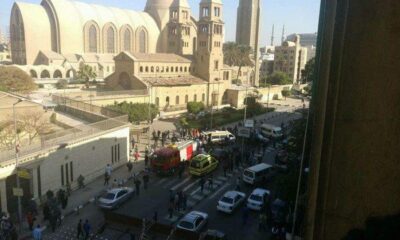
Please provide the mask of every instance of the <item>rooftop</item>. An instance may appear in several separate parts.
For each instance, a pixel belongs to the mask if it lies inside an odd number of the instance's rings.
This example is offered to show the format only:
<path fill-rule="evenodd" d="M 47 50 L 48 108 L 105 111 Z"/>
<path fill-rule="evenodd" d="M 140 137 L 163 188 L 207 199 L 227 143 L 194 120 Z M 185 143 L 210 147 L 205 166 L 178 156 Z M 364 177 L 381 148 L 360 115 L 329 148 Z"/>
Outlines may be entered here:
<path fill-rule="evenodd" d="M 140 61 L 159 62 L 172 62 L 187 63 L 191 63 L 191 60 L 184 57 L 180 56 L 176 54 L 164 53 L 155 53 L 151 54 L 147 53 L 130 53 L 131 56 Z"/>
<path fill-rule="evenodd" d="M 192 75 L 187 75 L 183 76 L 163 77 L 143 77 L 142 80 L 147 83 L 153 86 L 184 86 L 191 85 L 206 84 L 206 81 L 205 81 L 200 78 L 196 77 Z"/>

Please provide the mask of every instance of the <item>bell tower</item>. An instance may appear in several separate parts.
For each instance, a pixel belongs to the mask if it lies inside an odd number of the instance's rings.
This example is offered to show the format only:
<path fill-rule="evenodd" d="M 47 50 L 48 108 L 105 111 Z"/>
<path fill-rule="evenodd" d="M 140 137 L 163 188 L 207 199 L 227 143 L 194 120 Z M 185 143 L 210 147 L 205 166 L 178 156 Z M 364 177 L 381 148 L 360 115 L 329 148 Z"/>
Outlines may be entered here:
<path fill-rule="evenodd" d="M 207 81 L 211 83 L 218 81 L 222 78 L 221 68 L 223 67 L 223 49 L 222 51 L 224 36 L 224 23 L 222 20 L 222 4 L 221 0 L 202 0 L 200 3 L 200 11 L 198 25 L 198 39 L 196 56 L 197 70 L 197 74 Z"/>
<path fill-rule="evenodd" d="M 190 33 L 191 29 L 190 24 L 190 18 L 191 14 L 190 11 L 190 7 L 186 0 L 174 0 L 170 8 L 170 20 L 168 26 L 168 52 L 183 55 L 191 54 L 192 52 L 191 45 L 190 40 L 191 42 Z"/>

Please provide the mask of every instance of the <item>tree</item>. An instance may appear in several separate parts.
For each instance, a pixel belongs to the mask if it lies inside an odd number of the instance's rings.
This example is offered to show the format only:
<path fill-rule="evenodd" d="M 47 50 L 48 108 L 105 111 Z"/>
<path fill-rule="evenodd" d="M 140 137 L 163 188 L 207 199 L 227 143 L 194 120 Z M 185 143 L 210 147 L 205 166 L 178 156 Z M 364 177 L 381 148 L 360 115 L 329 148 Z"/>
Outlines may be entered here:
<path fill-rule="evenodd" d="M 18 117 L 18 121 L 21 125 L 22 132 L 26 134 L 29 140 L 29 144 L 31 144 L 34 139 L 39 135 L 41 135 L 47 133 L 51 131 L 50 125 L 46 118 L 44 118 L 44 113 L 40 111 L 26 111 Z"/>
<path fill-rule="evenodd" d="M 282 72 L 276 72 L 274 73 L 266 78 L 267 79 L 264 79 L 265 84 L 276 85 L 284 85 L 293 84 L 293 82 L 286 73 Z"/>
<path fill-rule="evenodd" d="M 56 84 L 56 88 L 59 89 L 66 89 L 68 86 L 68 81 L 64 79 L 60 79 Z"/>
<path fill-rule="evenodd" d="M 114 103 L 114 105 L 107 106 L 110 108 L 110 109 L 116 111 L 124 113 L 128 115 L 128 118 L 130 122 L 135 123 L 137 122 L 149 120 L 149 104 L 145 103 L 131 103 L 133 102 L 127 103 L 126 101 L 119 103 Z M 150 113 L 151 121 L 159 114 L 159 110 L 156 105 L 152 104 L 150 106 Z"/>
<path fill-rule="evenodd" d="M 18 68 L 13 66 L 0 66 L 0 90 L 3 91 L 17 92 L 28 93 L 36 89 L 37 87 L 30 75 Z"/>
<path fill-rule="evenodd" d="M 232 42 L 229 42 L 224 44 L 223 48 L 224 56 L 224 63 L 230 66 L 237 66 L 239 67 L 237 77 L 238 80 L 239 76 L 240 71 L 241 73 L 241 68 L 244 66 L 253 66 L 253 62 L 250 56 L 253 52 L 252 48 L 250 46 L 244 45 L 240 45 L 236 43 Z"/>
<path fill-rule="evenodd" d="M 197 114 L 205 109 L 204 103 L 202 102 L 188 102 L 187 105 L 187 109 L 189 113 Z"/>
<path fill-rule="evenodd" d="M 77 79 L 84 81 L 87 87 L 89 86 L 89 81 L 94 79 L 98 76 L 97 75 L 91 66 L 84 64 L 85 65 L 81 65 L 79 70 L 77 73 Z"/>
<path fill-rule="evenodd" d="M 311 59 L 310 59 L 305 66 L 305 67 L 302 71 L 302 76 L 301 81 L 304 85 L 304 83 L 313 82 L 316 76 L 315 75 L 315 57 Z"/>
<path fill-rule="evenodd" d="M 285 89 L 281 91 L 282 95 L 285 99 L 286 101 L 286 98 L 290 96 L 291 95 L 291 91 L 287 89 Z"/>

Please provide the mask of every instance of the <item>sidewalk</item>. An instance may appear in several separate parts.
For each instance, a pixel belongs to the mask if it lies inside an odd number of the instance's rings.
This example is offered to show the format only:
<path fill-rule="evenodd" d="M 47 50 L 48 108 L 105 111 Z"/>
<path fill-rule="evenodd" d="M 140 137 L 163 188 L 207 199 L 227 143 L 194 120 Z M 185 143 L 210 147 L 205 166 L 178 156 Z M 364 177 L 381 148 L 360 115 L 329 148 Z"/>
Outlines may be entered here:
<path fill-rule="evenodd" d="M 100 196 L 109 188 L 110 188 L 114 179 L 122 179 L 124 183 L 128 182 L 131 175 L 129 174 L 128 169 L 125 164 L 113 169 L 108 187 L 104 185 L 104 176 L 102 175 L 98 177 L 94 180 L 89 183 L 86 183 L 84 188 L 80 189 L 73 190 L 70 195 L 68 199 L 68 204 L 64 210 L 61 209 L 62 219 L 70 216 L 74 214 L 79 214 L 80 210 L 89 204 L 94 202 Z M 145 144 L 139 144 L 139 150 L 142 154 L 138 162 L 133 163 L 133 169 L 131 173 L 138 174 L 145 169 L 144 162 L 144 154 Z M 35 225 L 40 224 L 43 228 L 43 234 L 46 235 L 46 229 L 49 229 L 48 221 L 43 222 L 43 209 L 39 207 L 38 210 L 39 215 L 36 218 Z M 23 224 L 23 231 L 20 235 L 20 239 L 30 239 L 32 233 L 28 229 L 27 224 L 25 221 Z M 133 162 L 133 159 L 130 160 Z"/>

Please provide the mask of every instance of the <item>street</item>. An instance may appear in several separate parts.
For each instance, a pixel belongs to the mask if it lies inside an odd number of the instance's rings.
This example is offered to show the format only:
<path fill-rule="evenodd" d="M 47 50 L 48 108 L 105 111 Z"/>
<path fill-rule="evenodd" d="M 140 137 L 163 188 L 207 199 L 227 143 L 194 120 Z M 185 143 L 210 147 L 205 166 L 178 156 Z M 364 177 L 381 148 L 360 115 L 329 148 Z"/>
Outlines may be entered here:
<path fill-rule="evenodd" d="M 156 211 L 158 216 L 158 222 L 163 224 L 170 225 L 176 224 L 183 215 L 193 210 L 204 212 L 209 215 L 209 222 L 206 229 L 214 229 L 219 230 L 227 234 L 228 239 L 244 239 L 250 235 L 255 239 L 268 239 L 270 231 L 262 232 L 258 231 L 258 218 L 259 214 L 255 211 L 250 211 L 249 217 L 246 224 L 242 226 L 242 213 L 245 202 L 235 210 L 232 214 L 228 214 L 217 211 L 216 207 L 218 201 L 224 193 L 230 190 L 235 190 L 236 186 L 236 178 L 241 175 L 243 168 L 235 168 L 233 172 L 228 172 L 225 178 L 222 168 L 221 163 L 218 168 L 212 173 L 213 177 L 213 187 L 211 188 L 206 184 L 202 193 L 200 187 L 199 178 L 190 176 L 187 169 L 180 180 L 177 175 L 169 177 L 160 177 L 151 173 L 148 189 L 144 190 L 143 183 L 140 187 L 140 192 L 139 196 L 135 196 L 115 211 L 117 213 L 140 218 L 152 219 Z M 60 228 L 56 229 L 55 233 L 44 234 L 44 239 L 70 239 L 76 237 L 76 230 L 79 219 L 85 220 L 88 219 L 92 227 L 93 239 L 130 239 L 130 233 L 134 233 L 138 237 L 141 233 L 141 229 L 136 227 L 128 229 L 115 229 L 108 226 L 103 227 L 104 221 L 103 212 L 96 206 L 94 200 L 92 202 L 83 207 L 79 212 L 65 217 Z M 279 126 L 282 122 L 287 123 L 301 116 L 293 111 L 294 107 L 278 107 L 276 112 L 256 117 L 257 121 L 260 120 Z M 168 211 L 170 190 L 174 192 L 183 191 L 187 196 L 187 207 L 186 211 L 175 211 L 170 219 Z M 270 145 L 263 150 L 263 154 L 262 161 L 273 165 L 275 156 L 281 144 L 277 144 L 275 148 Z M 246 194 L 246 199 L 255 187 L 246 184 L 242 182 L 240 190 Z M 164 129 L 171 124 L 159 121 L 159 125 Z M 144 169 L 144 163 L 140 162 L 133 168 Z M 125 186 L 135 187 L 133 180 L 126 182 Z M 117 171 L 127 172 L 127 168 L 123 167 Z M 157 236 L 150 232 L 148 236 Z M 165 239 L 165 237 L 155 238 L 157 239 Z M 230 151 L 232 146 L 227 146 Z M 46 233 L 51 231 L 47 228 Z M 112 178 L 117 177 L 113 174 Z"/>

